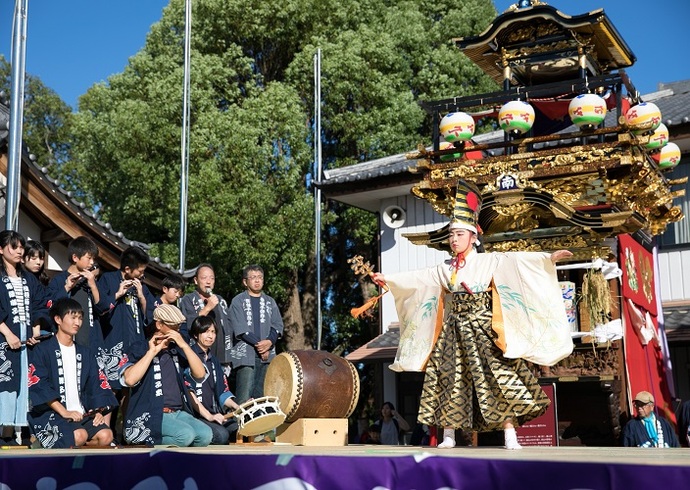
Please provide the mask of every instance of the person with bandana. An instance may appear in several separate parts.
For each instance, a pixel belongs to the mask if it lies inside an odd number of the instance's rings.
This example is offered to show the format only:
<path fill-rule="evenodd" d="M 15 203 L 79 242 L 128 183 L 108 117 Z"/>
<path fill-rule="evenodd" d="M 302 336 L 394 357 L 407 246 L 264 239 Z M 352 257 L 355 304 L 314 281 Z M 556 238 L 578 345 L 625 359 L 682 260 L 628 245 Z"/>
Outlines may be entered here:
<path fill-rule="evenodd" d="M 387 286 L 393 294 L 401 326 L 400 340 L 396 357 L 390 368 L 395 371 L 425 371 L 418 418 L 420 424 L 444 428 L 441 448 L 455 448 L 455 429 L 483 432 L 503 429 L 506 449 L 521 449 L 514 428 L 544 413 L 550 402 L 525 360 L 542 365 L 552 365 L 569 355 L 573 348 L 555 266 L 556 261 L 572 256 L 569 251 L 539 252 L 478 253 L 480 230 L 478 220 L 481 203 L 480 192 L 474 184 L 459 179 L 451 222 L 448 226 L 448 241 L 452 257 L 435 267 L 419 271 L 392 274 L 374 273 L 371 278 L 380 286 Z"/>
<path fill-rule="evenodd" d="M 637 415 L 625 425 L 622 438 L 623 446 L 628 447 L 659 448 L 680 447 L 679 441 L 674 430 L 669 422 L 663 418 L 656 415 L 654 411 L 655 407 L 655 403 L 653 395 L 646 391 L 640 391 L 635 397 L 633 404 Z"/>

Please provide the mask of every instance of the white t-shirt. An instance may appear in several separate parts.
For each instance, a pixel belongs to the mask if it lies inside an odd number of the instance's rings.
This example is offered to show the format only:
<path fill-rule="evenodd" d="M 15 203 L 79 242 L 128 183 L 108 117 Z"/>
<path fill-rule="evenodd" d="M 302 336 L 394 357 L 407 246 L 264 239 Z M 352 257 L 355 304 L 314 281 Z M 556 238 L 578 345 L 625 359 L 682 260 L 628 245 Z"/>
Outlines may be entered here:
<path fill-rule="evenodd" d="M 66 409 L 69 411 L 75 411 L 85 413 L 79 397 L 79 392 L 77 384 L 77 374 L 76 351 L 75 345 L 67 346 L 60 344 L 63 366 L 63 375 L 65 383 L 65 389 Z"/>
<path fill-rule="evenodd" d="M 381 420 L 381 429 L 380 440 L 382 445 L 399 445 L 399 430 L 397 425 L 393 420 L 387 421 Z"/>

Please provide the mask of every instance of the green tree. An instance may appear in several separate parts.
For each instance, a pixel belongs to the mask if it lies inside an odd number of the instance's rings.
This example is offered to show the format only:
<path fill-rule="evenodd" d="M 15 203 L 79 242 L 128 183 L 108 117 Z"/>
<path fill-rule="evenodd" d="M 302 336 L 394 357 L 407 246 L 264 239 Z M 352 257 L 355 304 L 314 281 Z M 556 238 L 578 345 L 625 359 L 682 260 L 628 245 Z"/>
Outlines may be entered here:
<path fill-rule="evenodd" d="M 450 38 L 479 33 L 496 13 L 490 0 L 475 0 L 470 2 L 358 0 L 288 0 L 276 4 L 249 0 L 200 0 L 194 3 L 193 25 L 188 250 L 187 265 L 210 260 L 217 268 L 218 290 L 227 296 L 239 291 L 241 266 L 258 261 L 267 271 L 267 291 L 279 300 L 286 320 L 288 346 L 295 349 L 313 344 L 315 336 L 313 199 L 305 184 L 312 168 L 313 84 L 312 60 L 318 46 L 323 51 L 323 157 L 329 168 L 409 150 L 430 140 L 429 120 L 418 101 L 485 90 L 492 84 L 452 44 Z M 74 124 L 73 158 L 59 167 L 60 174 L 79 181 L 106 220 L 132 238 L 149 243 L 164 260 L 177 264 L 183 34 L 184 0 L 171 0 L 160 22 L 153 26 L 143 49 L 132 58 L 124 71 L 93 87 L 81 97 Z M 324 282 L 326 346 L 341 351 L 357 347 L 377 332 L 374 321 L 353 321 L 348 310 L 363 300 L 346 260 L 356 252 L 372 258 L 376 252 L 376 219 L 373 215 L 330 202 L 324 206 Z"/>
<path fill-rule="evenodd" d="M 45 86 L 39 78 L 26 74 L 25 79 L 25 96 L 23 134 L 23 140 L 26 148 L 36 157 L 36 161 L 42 166 L 49 167 L 69 160 L 71 147 L 71 124 L 73 115 L 70 107 L 51 89 Z M 6 94 L 9 102 L 11 95 L 11 64 L 0 54 L 0 90 Z"/>

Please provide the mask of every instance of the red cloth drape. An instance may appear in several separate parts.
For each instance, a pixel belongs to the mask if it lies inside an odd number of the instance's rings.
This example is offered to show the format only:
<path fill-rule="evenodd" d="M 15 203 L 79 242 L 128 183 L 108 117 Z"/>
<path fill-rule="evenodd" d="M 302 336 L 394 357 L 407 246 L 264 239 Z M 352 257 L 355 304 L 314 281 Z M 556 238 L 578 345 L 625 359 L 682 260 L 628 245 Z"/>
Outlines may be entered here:
<path fill-rule="evenodd" d="M 620 235 L 619 241 L 620 262 L 623 270 L 622 281 L 622 310 L 626 327 L 624 342 L 625 362 L 631 398 L 640 391 L 648 391 L 654 395 L 657 408 L 665 418 L 675 423 L 675 419 L 662 350 L 654 338 L 644 345 L 640 338 L 639 328 L 649 326 L 658 334 L 658 329 L 653 255 L 629 235 Z"/>

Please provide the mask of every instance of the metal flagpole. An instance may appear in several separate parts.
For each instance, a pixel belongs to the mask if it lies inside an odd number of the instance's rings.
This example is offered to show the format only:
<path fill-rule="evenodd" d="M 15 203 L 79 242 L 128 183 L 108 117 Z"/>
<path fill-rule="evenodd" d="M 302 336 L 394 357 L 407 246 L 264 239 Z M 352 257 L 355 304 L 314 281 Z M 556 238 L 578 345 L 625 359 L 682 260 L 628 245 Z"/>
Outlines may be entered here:
<path fill-rule="evenodd" d="M 315 235 L 316 239 L 315 250 L 316 272 L 316 301 L 317 319 L 316 323 L 317 331 L 317 350 L 321 350 L 322 326 L 321 295 L 321 189 L 315 185 Z M 321 158 L 322 154 L 321 137 L 321 51 L 319 47 L 314 57 L 314 69 L 315 91 L 314 95 L 315 115 L 315 165 L 314 180 L 320 183 L 322 174 L 322 162 Z"/>
<path fill-rule="evenodd" d="M 191 0 L 185 0 L 185 23 L 184 46 L 184 65 L 183 88 L 183 113 L 181 143 L 181 166 L 180 189 L 180 231 L 179 254 L 179 272 L 183 273 L 185 266 L 187 227 L 188 186 L 189 164 L 189 151 L 188 144 L 190 133 L 190 78 L 191 56 L 191 32 L 192 10 Z"/>
<path fill-rule="evenodd" d="M 13 25 L 11 81 L 12 86 L 11 95 L 10 124 L 8 157 L 5 221 L 5 230 L 16 230 L 18 225 L 19 205 L 21 194 L 21 167 L 25 81 L 25 70 L 28 0 L 16 0 L 15 7 Z"/>

